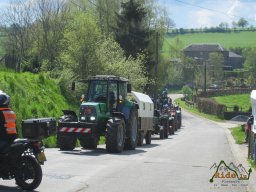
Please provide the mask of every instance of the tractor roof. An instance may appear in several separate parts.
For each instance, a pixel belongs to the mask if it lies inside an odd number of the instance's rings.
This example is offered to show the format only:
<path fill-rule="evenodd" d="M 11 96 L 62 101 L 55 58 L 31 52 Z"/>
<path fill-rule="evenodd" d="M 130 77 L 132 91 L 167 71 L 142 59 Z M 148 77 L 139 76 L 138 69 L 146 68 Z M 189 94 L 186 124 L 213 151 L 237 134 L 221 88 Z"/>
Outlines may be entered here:
<path fill-rule="evenodd" d="M 88 81 L 95 80 L 104 80 L 102 81 L 106 80 L 104 81 L 108 80 L 111 80 L 124 82 L 128 82 L 129 80 L 127 78 L 119 77 L 112 75 L 95 75 L 97 76 L 92 76 L 88 77 L 87 81 L 88 79 Z"/>

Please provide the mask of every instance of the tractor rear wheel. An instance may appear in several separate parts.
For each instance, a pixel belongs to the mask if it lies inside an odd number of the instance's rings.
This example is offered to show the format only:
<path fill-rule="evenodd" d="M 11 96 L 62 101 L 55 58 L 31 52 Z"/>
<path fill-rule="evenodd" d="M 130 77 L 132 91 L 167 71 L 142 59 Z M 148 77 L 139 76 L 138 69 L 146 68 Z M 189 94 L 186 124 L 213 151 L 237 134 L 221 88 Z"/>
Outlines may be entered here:
<path fill-rule="evenodd" d="M 160 129 L 160 139 L 164 139 L 164 129 Z"/>
<path fill-rule="evenodd" d="M 69 151 L 74 149 L 75 147 L 77 138 L 74 136 L 58 136 L 57 139 L 58 145 L 60 149 L 61 150 L 65 150 Z"/>
<path fill-rule="evenodd" d="M 107 127 L 106 134 L 106 150 L 111 153 L 119 153 L 123 151 L 125 138 L 125 123 L 123 119 L 117 120 L 115 123 L 113 119 L 112 119 L 110 120 L 109 120 L 106 127 Z"/>
<path fill-rule="evenodd" d="M 141 146 L 143 145 L 144 136 L 144 132 L 142 131 L 141 130 L 138 134 L 138 144 L 136 145 Z"/>
<path fill-rule="evenodd" d="M 83 148 L 88 149 L 93 149 L 97 148 L 98 142 L 99 141 L 98 137 L 94 137 L 88 138 L 84 137 L 86 138 L 79 138 L 80 144 Z"/>
<path fill-rule="evenodd" d="M 125 149 L 132 150 L 134 150 L 136 148 L 138 140 L 138 112 L 135 108 L 131 109 L 126 130 L 127 132 L 127 137 L 125 141 Z"/>
<path fill-rule="evenodd" d="M 165 120 L 164 118 L 163 122 L 162 126 L 163 124 L 164 134 L 164 138 L 168 138 L 168 132 L 169 126 L 169 122 L 166 118 Z"/>

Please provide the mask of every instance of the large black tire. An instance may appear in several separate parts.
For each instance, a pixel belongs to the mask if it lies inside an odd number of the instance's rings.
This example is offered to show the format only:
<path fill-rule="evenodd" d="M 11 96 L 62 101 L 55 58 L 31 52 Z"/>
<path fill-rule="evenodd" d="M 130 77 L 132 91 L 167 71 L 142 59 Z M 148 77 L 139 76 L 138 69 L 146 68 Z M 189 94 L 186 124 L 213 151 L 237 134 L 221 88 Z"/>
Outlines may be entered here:
<path fill-rule="evenodd" d="M 168 138 L 169 122 L 167 119 L 165 119 L 163 120 L 164 132 L 164 138 Z"/>
<path fill-rule="evenodd" d="M 99 138 L 97 137 L 93 137 L 87 138 L 89 137 L 82 137 L 84 138 L 79 138 L 80 144 L 83 148 L 88 149 L 96 149 L 98 144 Z"/>
<path fill-rule="evenodd" d="M 108 121 L 106 128 L 106 150 L 110 153 L 118 153 L 122 152 L 124 148 L 125 136 L 125 123 L 123 119 L 121 119 L 116 122 L 112 121 L 114 120 L 112 119 Z"/>
<path fill-rule="evenodd" d="M 24 190 L 33 190 L 37 188 L 40 184 L 42 179 L 42 170 L 40 165 L 36 159 L 31 156 L 22 156 L 17 162 L 16 164 L 15 175 L 16 184 Z"/>
<path fill-rule="evenodd" d="M 144 138 L 144 132 L 142 131 L 141 130 L 138 134 L 138 141 L 137 145 L 140 146 L 144 145 L 143 144 Z"/>
<path fill-rule="evenodd" d="M 175 131 L 175 129 L 173 125 L 173 120 L 172 120 L 170 121 L 169 122 L 169 133 L 170 135 L 174 135 Z"/>
<path fill-rule="evenodd" d="M 145 138 L 146 142 L 146 144 L 151 144 L 151 131 L 147 131 L 146 134 Z"/>
<path fill-rule="evenodd" d="M 160 129 L 160 139 L 164 139 L 164 129 Z"/>
<path fill-rule="evenodd" d="M 175 116 L 173 121 L 173 125 L 175 129 L 176 132 L 178 130 L 177 121 L 177 117 Z"/>
<path fill-rule="evenodd" d="M 57 138 L 57 142 L 60 149 L 63 150 L 69 151 L 74 149 L 76 145 L 76 140 L 78 139 L 74 136 L 70 136 L 72 135 L 67 136 L 61 135 L 63 136 L 58 136 Z"/>
<path fill-rule="evenodd" d="M 124 148 L 130 150 L 134 150 L 136 148 L 138 140 L 138 112 L 135 108 L 131 109 L 128 121 L 126 128 L 127 134 L 126 133 L 127 139 L 126 137 Z"/>

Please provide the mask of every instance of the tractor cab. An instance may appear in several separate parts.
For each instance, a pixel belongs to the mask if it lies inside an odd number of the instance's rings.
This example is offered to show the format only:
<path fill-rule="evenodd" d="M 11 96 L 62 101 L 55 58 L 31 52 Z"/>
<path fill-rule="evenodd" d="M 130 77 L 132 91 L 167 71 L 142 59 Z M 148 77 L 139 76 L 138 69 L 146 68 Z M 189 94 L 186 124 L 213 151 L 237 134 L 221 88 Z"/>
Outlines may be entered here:
<path fill-rule="evenodd" d="M 121 111 L 123 103 L 125 102 L 127 95 L 127 91 L 131 91 L 127 89 L 128 79 L 120 77 L 113 76 L 107 75 L 95 75 L 97 76 L 89 77 L 87 81 L 88 83 L 88 89 L 86 97 L 84 98 L 85 102 L 101 103 L 103 108 L 106 109 L 106 112 L 117 111 Z"/>

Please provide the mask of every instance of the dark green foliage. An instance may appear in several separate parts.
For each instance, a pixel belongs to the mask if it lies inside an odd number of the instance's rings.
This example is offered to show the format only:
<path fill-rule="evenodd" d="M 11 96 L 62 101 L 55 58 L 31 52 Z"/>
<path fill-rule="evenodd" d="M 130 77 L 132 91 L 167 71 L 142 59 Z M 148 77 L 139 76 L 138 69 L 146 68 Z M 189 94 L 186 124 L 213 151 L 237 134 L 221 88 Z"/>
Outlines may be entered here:
<path fill-rule="evenodd" d="M 218 104 L 217 102 L 210 98 L 197 98 L 197 105 L 199 112 L 202 112 L 208 114 L 212 114 L 217 116 L 221 118 L 222 118 L 224 113 L 226 110 L 226 106 L 221 104 Z"/>
<path fill-rule="evenodd" d="M 145 26 L 146 11 L 139 2 L 138 2 L 134 0 L 129 0 L 129 1 L 121 4 L 122 10 L 121 14 L 117 14 L 117 26 L 115 30 L 115 34 L 117 42 L 119 43 L 124 50 L 126 55 L 126 57 L 132 56 L 132 57 L 136 58 L 138 53 L 141 53 L 147 49 L 148 43 L 149 30 Z"/>
<path fill-rule="evenodd" d="M 187 100 L 191 101 L 193 97 L 193 93 L 192 89 L 188 86 L 187 85 L 182 87 L 182 92 L 186 100 Z"/>
<path fill-rule="evenodd" d="M 234 105 L 233 110 L 233 111 L 238 112 L 239 110 L 239 106 L 238 105 Z"/>

